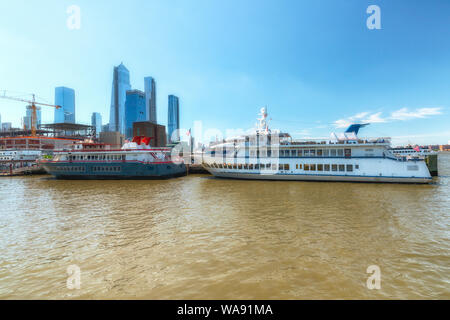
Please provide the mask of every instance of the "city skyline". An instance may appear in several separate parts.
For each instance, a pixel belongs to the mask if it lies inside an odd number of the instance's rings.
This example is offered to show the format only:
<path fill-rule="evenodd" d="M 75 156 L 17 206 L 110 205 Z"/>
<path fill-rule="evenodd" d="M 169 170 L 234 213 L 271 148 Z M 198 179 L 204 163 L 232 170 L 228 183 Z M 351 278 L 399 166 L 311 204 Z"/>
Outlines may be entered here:
<path fill-rule="evenodd" d="M 8 42 L 8 49 L 0 53 L 2 75 L 0 82 L 1 89 L 35 93 L 48 99 L 54 87 L 60 84 L 77 89 L 77 122 L 88 124 L 92 111 L 100 112 L 108 120 L 111 92 L 111 67 L 123 60 L 132 71 L 130 83 L 139 83 L 150 73 L 159 82 L 155 105 L 166 105 L 166 98 L 171 92 L 183 98 L 183 108 L 187 110 L 182 117 L 183 128 L 190 129 L 195 121 L 202 121 L 205 129 L 252 128 L 259 107 L 268 105 L 272 127 L 289 132 L 296 137 L 328 137 L 331 132 L 340 131 L 351 121 L 365 121 L 373 123 L 360 133 L 365 136 L 392 136 L 397 144 L 415 143 L 420 144 L 447 143 L 449 139 L 450 67 L 448 60 L 450 49 L 447 39 L 450 31 L 445 19 L 450 5 L 444 2 L 434 5 L 418 4 L 410 8 L 403 2 L 379 1 L 382 23 L 381 30 L 371 30 L 366 27 L 368 1 L 348 1 L 345 5 L 326 0 L 322 5 L 304 1 L 288 1 L 259 3 L 231 1 L 226 3 L 201 1 L 194 6 L 182 1 L 176 4 L 131 2 L 126 6 L 111 2 L 106 10 L 101 4 L 82 1 L 78 4 L 83 11 L 80 30 L 71 30 L 66 27 L 66 3 L 49 2 L 31 10 L 24 0 L 12 3 L 0 5 L 0 36 Z M 0 101 L 3 120 L 19 127 L 23 112 L 15 102 Z M 42 110 L 42 123 L 52 123 L 50 110 Z M 156 109 L 156 119 L 167 119 L 167 108 Z M 55 37 L 66 50 L 60 51 L 51 50 Z M 107 36 L 115 33 L 113 50 Z M 273 11 L 278 13 L 270 26 L 264 21 L 270 21 Z M 111 22 L 123 18 L 120 29 Z M 85 50 L 95 43 L 96 51 Z M 230 26 L 229 19 L 235 22 Z"/>

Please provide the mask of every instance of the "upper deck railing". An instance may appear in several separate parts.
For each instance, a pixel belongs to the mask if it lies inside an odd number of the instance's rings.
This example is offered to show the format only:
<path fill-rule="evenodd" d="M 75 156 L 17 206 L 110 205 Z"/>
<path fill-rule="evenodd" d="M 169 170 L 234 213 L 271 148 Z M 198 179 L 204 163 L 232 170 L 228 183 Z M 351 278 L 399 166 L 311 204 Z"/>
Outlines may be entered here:
<path fill-rule="evenodd" d="M 391 144 L 391 137 L 380 137 L 378 138 L 366 138 L 350 139 L 342 140 L 308 139 L 291 139 L 287 140 L 283 139 L 279 141 L 281 145 L 347 145 L 350 144 L 355 145 L 363 144 L 361 145 L 371 144 L 369 145 L 378 144 Z"/>

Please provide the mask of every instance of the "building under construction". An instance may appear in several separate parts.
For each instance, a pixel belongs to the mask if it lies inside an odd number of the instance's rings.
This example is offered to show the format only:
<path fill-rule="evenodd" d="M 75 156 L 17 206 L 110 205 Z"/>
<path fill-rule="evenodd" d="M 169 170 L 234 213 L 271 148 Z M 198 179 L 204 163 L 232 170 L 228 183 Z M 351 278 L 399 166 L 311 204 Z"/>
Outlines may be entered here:
<path fill-rule="evenodd" d="M 51 124 L 41 125 L 39 129 L 36 129 L 34 136 L 31 130 L 12 129 L 0 132 L 0 150 L 46 150 L 63 149 L 69 146 L 75 142 L 95 137 L 95 127 L 87 125 L 64 123 L 57 124 Z"/>

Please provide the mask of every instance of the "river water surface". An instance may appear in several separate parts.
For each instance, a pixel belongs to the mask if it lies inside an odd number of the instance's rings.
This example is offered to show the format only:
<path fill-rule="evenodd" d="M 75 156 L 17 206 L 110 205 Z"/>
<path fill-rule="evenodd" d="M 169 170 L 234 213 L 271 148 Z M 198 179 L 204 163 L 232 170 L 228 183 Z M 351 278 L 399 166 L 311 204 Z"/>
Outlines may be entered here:
<path fill-rule="evenodd" d="M 301 182 L 247 181 L 218 179 L 207 175 L 195 175 L 163 181 L 71 181 L 55 180 L 46 176 L 0 178 L 0 298 L 17 299 L 224 299 L 437 299 L 450 298 L 450 154 L 439 154 L 440 175 L 432 185 Z M 75 264 L 81 269 L 81 289 L 69 290 L 66 285 L 67 268 Z M 381 269 L 381 290 L 369 290 L 365 284 L 369 275 L 366 271 L 373 264 Z"/>

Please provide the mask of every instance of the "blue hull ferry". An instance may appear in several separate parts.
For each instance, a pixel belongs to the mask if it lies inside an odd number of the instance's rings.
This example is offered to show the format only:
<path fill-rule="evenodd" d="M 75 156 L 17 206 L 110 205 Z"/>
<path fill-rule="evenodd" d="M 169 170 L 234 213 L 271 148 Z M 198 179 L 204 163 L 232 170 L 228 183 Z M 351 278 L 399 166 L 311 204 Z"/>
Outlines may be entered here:
<path fill-rule="evenodd" d="M 178 157 L 172 157 L 170 148 L 153 148 L 145 144 L 141 144 L 139 139 L 139 142 L 126 143 L 121 149 L 116 150 L 107 145 L 89 142 L 75 144 L 71 150 L 55 151 L 53 159 L 43 159 L 39 161 L 43 168 L 50 174 L 59 179 L 164 179 L 186 175 L 186 167 L 182 159 Z M 149 140 L 141 139 L 148 143 Z"/>

